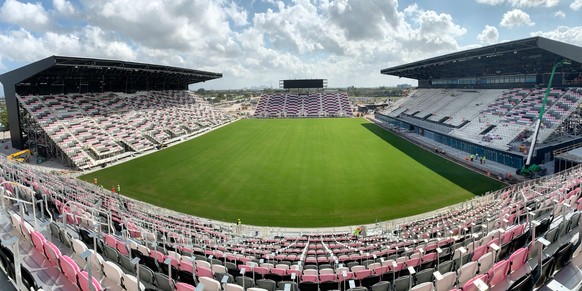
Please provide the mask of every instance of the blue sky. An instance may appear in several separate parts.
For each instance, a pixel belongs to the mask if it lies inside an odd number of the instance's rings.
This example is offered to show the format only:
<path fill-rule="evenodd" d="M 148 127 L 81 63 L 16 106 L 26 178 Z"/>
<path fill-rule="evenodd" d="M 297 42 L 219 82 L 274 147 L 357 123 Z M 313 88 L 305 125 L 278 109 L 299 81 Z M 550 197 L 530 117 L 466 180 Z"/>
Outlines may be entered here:
<path fill-rule="evenodd" d="M 277 87 L 279 79 L 296 78 L 326 78 L 330 87 L 367 87 L 390 86 L 414 81 L 381 75 L 379 71 L 383 68 L 465 49 L 538 35 L 582 46 L 582 0 L 452 0 L 448 1 L 346 0 L 341 1 L 323 0 L 276 1 L 272 0 L 237 1 L 217 0 L 53 0 L 36 1 L 6 0 L 0 2 L 0 74 L 51 55 L 64 55 L 116 59 L 177 66 L 223 73 L 223 78 L 195 86 L 210 89 L 230 89 L 269 86 Z"/>

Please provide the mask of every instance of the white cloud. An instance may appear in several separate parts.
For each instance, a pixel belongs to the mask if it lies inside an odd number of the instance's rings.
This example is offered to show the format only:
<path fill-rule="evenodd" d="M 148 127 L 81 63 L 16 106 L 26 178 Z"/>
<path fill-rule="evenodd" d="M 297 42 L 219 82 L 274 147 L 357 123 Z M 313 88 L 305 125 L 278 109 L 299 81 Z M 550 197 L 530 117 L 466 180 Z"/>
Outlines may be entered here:
<path fill-rule="evenodd" d="M 418 28 L 410 28 L 406 35 L 400 34 L 395 37 L 402 42 L 404 53 L 402 56 L 406 61 L 410 58 L 417 60 L 425 56 L 432 56 L 439 53 L 449 52 L 459 49 L 457 39 L 465 34 L 467 29 L 455 23 L 451 15 L 443 13 L 439 13 L 429 10 L 421 10 L 416 4 L 410 6 L 405 9 L 405 14 L 412 18 L 412 22 L 418 26 Z"/>
<path fill-rule="evenodd" d="M 221 2 L 209 0 L 193 1 L 112 0 L 107 2 L 101 1 L 83 0 L 87 14 L 91 16 L 91 24 L 100 27 L 105 31 L 114 31 L 128 38 L 132 42 L 151 48 L 166 49 L 175 49 L 181 51 L 202 51 L 211 49 L 218 44 L 227 42 L 230 31 L 227 14 Z"/>
<path fill-rule="evenodd" d="M 497 28 L 493 26 L 486 25 L 482 32 L 478 34 L 477 38 L 481 44 L 494 44 L 499 42 L 499 33 Z"/>
<path fill-rule="evenodd" d="M 254 24 L 253 31 L 257 33 L 262 33 L 266 41 L 274 48 L 283 52 L 296 52 L 302 54 L 313 53 L 326 50 L 336 54 L 344 54 L 346 48 L 342 46 L 346 37 L 343 30 L 332 23 L 328 24 L 325 18 L 318 14 L 317 7 L 312 3 L 305 1 L 301 1 L 287 6 L 281 3 L 278 7 L 276 11 L 270 9 L 264 13 L 255 13 L 253 20 Z M 301 17 L 296 17 L 296 15 L 301 15 Z"/>
<path fill-rule="evenodd" d="M 551 31 L 544 31 L 546 32 L 539 31 L 530 34 L 533 36 L 540 36 L 564 42 L 575 45 L 582 46 L 582 26 L 573 27 L 563 26 L 558 26 L 557 28 Z"/>
<path fill-rule="evenodd" d="M 554 15 L 556 17 L 561 18 L 565 18 L 566 16 L 566 14 L 561 10 L 559 10 L 555 12 Z"/>
<path fill-rule="evenodd" d="M 501 19 L 500 25 L 504 27 L 510 27 L 508 28 L 523 26 L 523 25 L 532 26 L 536 24 L 531 20 L 530 15 L 519 9 L 512 9 L 514 10 L 508 11 L 502 16 L 502 21 Z"/>
<path fill-rule="evenodd" d="M 344 32 L 347 39 L 352 40 L 375 39 L 385 37 L 388 33 L 400 31 L 403 27 L 404 22 L 403 17 L 397 10 L 398 4 L 396 0 L 354 0 L 350 1 L 339 1 L 330 3 L 327 7 L 329 14 L 330 21 L 340 27 Z"/>
<path fill-rule="evenodd" d="M 477 3 L 485 4 L 494 6 L 503 4 L 507 2 L 510 5 L 514 7 L 553 7 L 558 5 L 560 0 L 504 0 L 476 0 Z"/>
<path fill-rule="evenodd" d="M 582 7 L 582 0 L 575 0 L 570 4 L 570 8 L 575 11 L 577 11 L 581 9 Z"/>
<path fill-rule="evenodd" d="M 408 82 L 379 74 L 379 69 L 386 67 L 454 51 L 461 49 L 458 42 L 467 32 L 450 14 L 419 8 L 417 4 L 399 10 L 397 0 L 344 0 L 338 1 L 318 0 L 274 1 L 262 12 L 247 11 L 241 2 L 228 0 L 169 1 L 157 0 L 117 0 L 91 1 L 52 0 L 52 5 L 47 16 L 47 24 L 51 23 L 49 16 L 74 14 L 72 24 L 45 27 L 41 30 L 23 27 L 0 27 L 0 61 L 4 63 L 28 63 L 54 54 L 127 60 L 199 69 L 223 73 L 225 78 L 200 85 L 205 87 L 232 88 L 256 85 L 278 85 L 278 79 L 312 77 L 329 79 L 329 86 L 375 86 L 392 82 Z"/>
<path fill-rule="evenodd" d="M 243 26 L 248 24 L 247 17 L 248 19 L 248 13 L 245 9 L 241 9 L 236 3 L 232 2 L 227 6 L 225 7 L 225 11 L 228 16 L 232 19 L 235 24 L 239 26 Z"/>
<path fill-rule="evenodd" d="M 508 3 L 515 7 L 553 7 L 559 4 L 559 0 L 508 0 Z"/>
<path fill-rule="evenodd" d="M 48 51 L 44 49 L 43 40 L 36 38 L 32 33 L 22 28 L 21 29 L 8 32 L 3 32 L 0 36 L 0 54 L 8 60 L 12 60 L 22 62 L 29 62 L 44 58 L 50 55 Z"/>
<path fill-rule="evenodd" d="M 0 8 L 0 22 L 16 24 L 26 29 L 39 30 L 46 29 L 50 22 L 50 20 L 47 12 L 44 8 L 41 3 L 23 3 L 16 0 L 6 0 Z"/>
<path fill-rule="evenodd" d="M 73 5 L 70 1 L 66 0 L 53 0 L 53 8 L 59 13 L 63 15 L 72 15 L 76 13 L 75 9 Z"/>
<path fill-rule="evenodd" d="M 478 3 L 490 5 L 497 5 L 502 4 L 506 1 L 504 0 L 476 0 Z"/>

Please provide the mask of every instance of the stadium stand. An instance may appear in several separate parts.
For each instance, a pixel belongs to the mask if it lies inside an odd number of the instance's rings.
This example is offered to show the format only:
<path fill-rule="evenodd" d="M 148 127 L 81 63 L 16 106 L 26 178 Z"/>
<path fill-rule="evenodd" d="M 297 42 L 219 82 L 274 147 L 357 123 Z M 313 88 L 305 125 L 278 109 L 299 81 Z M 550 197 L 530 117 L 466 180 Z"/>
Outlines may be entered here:
<path fill-rule="evenodd" d="M 489 89 L 474 89 L 470 90 L 450 89 L 419 89 L 412 93 L 397 105 L 386 110 L 383 114 L 401 119 L 424 128 L 475 142 L 485 142 L 492 147 L 507 150 L 512 142 L 524 136 L 525 132 L 533 130 L 541 108 L 544 90 L 534 89 L 516 88 L 507 90 Z M 538 141 L 542 144 L 580 104 L 582 100 L 582 88 L 573 88 L 569 89 L 552 89 L 549 95 Z M 522 139 L 527 142 L 527 137 Z"/>
<path fill-rule="evenodd" d="M 298 95 L 294 93 L 283 93 L 263 94 L 260 98 L 254 113 L 254 117 L 265 118 L 284 118 L 307 117 L 352 117 L 352 112 L 347 94 L 342 92 L 322 92 L 320 93 L 313 93 L 306 95 Z"/>
<path fill-rule="evenodd" d="M 131 155 L 142 153 L 208 130 L 232 121 L 234 118 L 212 107 L 208 102 L 188 91 L 151 91 L 132 94 L 115 93 L 52 95 L 36 95 L 16 96 L 24 109 L 30 114 L 31 118 L 66 155 L 73 166 L 82 169 L 94 167 L 106 162 L 118 160 Z"/>
<path fill-rule="evenodd" d="M 582 279 L 559 281 L 561 271 L 573 267 L 572 258 L 579 253 L 580 211 L 582 207 L 581 182 L 582 168 L 578 167 L 554 175 L 512 186 L 446 209 L 386 224 L 355 239 L 349 231 L 317 230 L 310 234 L 298 235 L 297 229 L 282 233 L 254 227 L 242 230 L 237 226 L 177 213 L 118 195 L 82 181 L 38 170 L 29 165 L 7 162 L 0 164 L 0 181 L 2 198 L 0 267 L 11 279 L 21 278 L 14 283 L 46 290 L 89 290 L 89 284 L 93 284 L 93 290 L 135 290 L 149 288 L 153 290 L 190 290 L 203 283 L 205 290 L 242 290 L 246 288 L 284 289 L 287 284 L 291 290 L 345 290 L 354 287 L 369 291 L 388 287 L 394 290 L 434 290 L 430 288 L 477 290 L 479 285 L 495 290 L 517 290 L 529 290 L 553 284 L 571 284 L 564 288 L 574 290 L 582 285 Z"/>

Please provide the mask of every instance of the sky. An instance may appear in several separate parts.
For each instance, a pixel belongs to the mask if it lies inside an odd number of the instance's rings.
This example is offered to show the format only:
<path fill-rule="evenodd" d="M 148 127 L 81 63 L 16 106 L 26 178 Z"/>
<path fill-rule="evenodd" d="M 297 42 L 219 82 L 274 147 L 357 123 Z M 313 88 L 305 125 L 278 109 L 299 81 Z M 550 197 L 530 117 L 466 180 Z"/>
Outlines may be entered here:
<path fill-rule="evenodd" d="M 191 86 L 192 89 L 232 89 L 266 87 L 278 88 L 280 79 L 327 78 L 329 87 L 366 87 L 393 86 L 406 83 L 416 85 L 414 80 L 397 78 L 380 74 L 381 69 L 457 51 L 534 36 L 541 36 L 582 46 L 582 0 L 423 0 L 419 1 L 377 0 L 297 0 L 293 1 L 253 0 L 52 0 L 34 1 L 0 0 L 0 74 L 52 55 L 57 55 L 111 59 L 168 65 L 223 73 L 223 78 Z"/>

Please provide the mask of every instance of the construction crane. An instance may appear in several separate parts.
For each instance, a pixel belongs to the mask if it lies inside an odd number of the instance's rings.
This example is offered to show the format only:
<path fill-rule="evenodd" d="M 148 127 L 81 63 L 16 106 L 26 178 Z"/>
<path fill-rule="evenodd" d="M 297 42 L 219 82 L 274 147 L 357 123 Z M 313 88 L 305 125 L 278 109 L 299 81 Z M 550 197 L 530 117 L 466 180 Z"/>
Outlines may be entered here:
<path fill-rule="evenodd" d="M 7 159 L 11 161 L 15 161 L 23 163 L 28 163 L 32 155 L 30 149 L 26 149 L 15 153 L 8 156 Z"/>
<path fill-rule="evenodd" d="M 554 64 L 550 77 L 547 88 L 545 92 L 544 98 L 542 102 L 542 106 L 540 110 L 538 119 L 536 121 L 535 128 L 532 137 L 530 146 L 527 157 L 526 162 L 521 168 L 516 170 L 516 174 L 526 176 L 532 178 L 538 176 L 547 174 L 547 169 L 539 165 L 535 164 L 531 164 L 531 159 L 536 145 L 540 127 L 542 122 L 542 118 L 544 114 L 547 101 L 555 72 L 558 67 L 564 65 L 568 65 L 572 63 L 569 60 L 565 59 Z"/>

